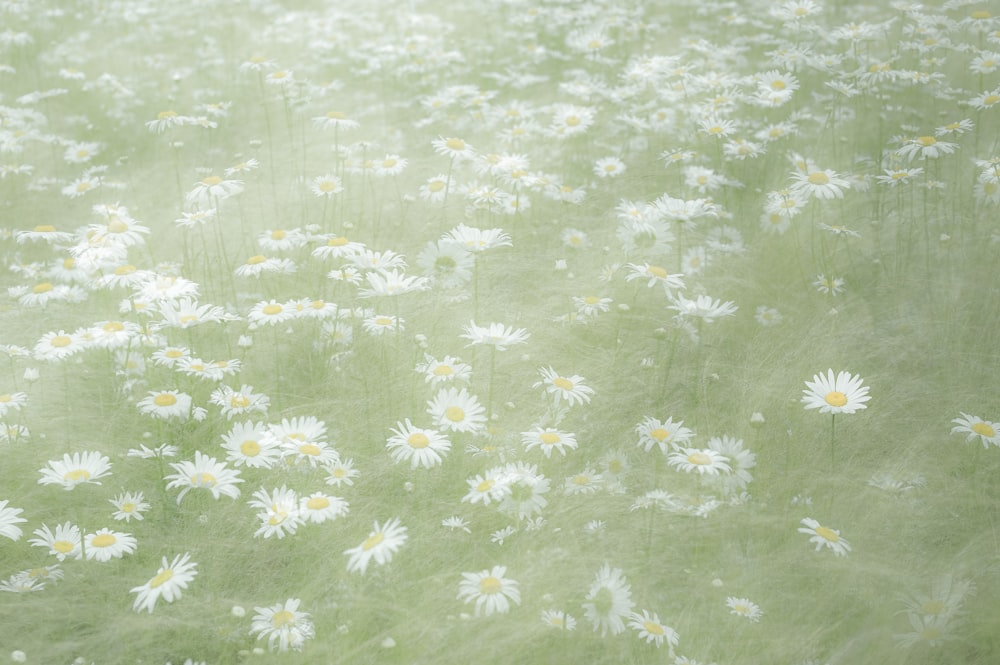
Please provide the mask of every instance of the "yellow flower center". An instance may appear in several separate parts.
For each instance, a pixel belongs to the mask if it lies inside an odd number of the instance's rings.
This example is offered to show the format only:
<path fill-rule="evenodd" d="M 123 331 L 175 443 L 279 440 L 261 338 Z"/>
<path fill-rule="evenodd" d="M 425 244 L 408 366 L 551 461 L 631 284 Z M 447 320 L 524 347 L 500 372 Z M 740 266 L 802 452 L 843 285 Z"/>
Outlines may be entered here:
<path fill-rule="evenodd" d="M 427 447 L 430 442 L 428 437 L 422 433 L 417 432 L 410 435 L 407 440 L 407 444 L 412 448 L 417 449 L 422 449 Z"/>
<path fill-rule="evenodd" d="M 85 469 L 75 469 L 67 472 L 63 476 L 65 480 L 73 482 L 82 482 L 88 480 L 91 476 L 90 472 Z"/>
<path fill-rule="evenodd" d="M 69 346 L 72 342 L 71 338 L 68 336 L 61 335 L 53 337 L 50 341 L 51 346 L 58 348 Z"/>
<path fill-rule="evenodd" d="M 328 498 L 321 496 L 317 497 L 312 497 L 307 500 L 306 507 L 311 510 L 321 510 L 330 506 L 330 502 Z"/>
<path fill-rule="evenodd" d="M 172 118 L 176 117 L 178 115 L 175 111 L 171 110 L 162 111 L 157 114 L 157 118 L 161 120 Z"/>
<path fill-rule="evenodd" d="M 325 180 L 320 183 L 318 188 L 321 192 L 328 193 L 336 191 L 337 187 L 337 182 L 330 180 Z"/>
<path fill-rule="evenodd" d="M 786 88 L 786 84 L 780 80 L 776 80 L 771 82 L 771 88 L 775 90 L 783 90 Z"/>
<path fill-rule="evenodd" d="M 844 393 L 837 391 L 831 391 L 824 398 L 828 404 L 834 407 L 842 407 L 846 405 L 847 401 L 847 397 Z"/>
<path fill-rule="evenodd" d="M 572 482 L 577 485 L 582 486 L 590 484 L 591 480 L 590 476 L 584 474 L 580 474 L 573 477 Z"/>
<path fill-rule="evenodd" d="M 109 322 L 104 325 L 103 328 L 104 331 L 109 333 L 122 331 L 125 327 L 123 323 L 114 321 L 113 322 Z"/>
<path fill-rule="evenodd" d="M 815 533 L 828 541 L 834 543 L 838 542 L 840 539 L 838 535 L 832 530 L 826 527 L 819 526 L 814 529 Z"/>
<path fill-rule="evenodd" d="M 991 106 L 995 104 L 1000 101 L 1000 95 L 990 94 L 984 98 L 983 103 L 986 106 Z"/>
<path fill-rule="evenodd" d="M 978 20 L 982 20 L 991 18 L 991 13 L 987 10 L 977 10 L 970 13 L 970 18 Z"/>
<path fill-rule="evenodd" d="M 687 457 L 687 461 L 692 464 L 699 465 L 707 465 L 711 464 L 711 458 L 707 454 L 700 452 L 696 452 L 691 454 Z"/>
<path fill-rule="evenodd" d="M 304 455 L 315 456 L 320 456 L 322 452 L 321 448 L 315 444 L 311 443 L 307 443 L 302 445 L 298 447 L 299 452 Z"/>
<path fill-rule="evenodd" d="M 663 636 L 665 633 L 664 628 L 659 624 L 655 622 L 650 621 L 646 621 L 642 624 L 647 633 L 656 636 Z"/>
<path fill-rule="evenodd" d="M 429 183 L 428 188 L 429 192 L 438 192 L 444 189 L 445 185 L 445 182 L 440 180 L 436 180 Z"/>
<path fill-rule="evenodd" d="M 476 491 L 481 492 L 486 492 L 490 490 L 494 485 L 494 481 L 490 479 L 485 479 L 479 483 L 476 487 Z"/>
<path fill-rule="evenodd" d="M 389 158 L 391 159 L 386 159 L 382 161 L 382 168 L 391 168 L 397 165 L 398 161 L 395 159 Z"/>
<path fill-rule="evenodd" d="M 652 276 L 657 278 L 664 279 L 667 277 L 667 270 L 659 266 L 651 265 L 647 267 L 646 272 Z"/>
<path fill-rule="evenodd" d="M 283 311 L 283 306 L 279 304 L 268 304 L 262 308 L 262 313 L 266 315 L 271 316 L 279 314 Z"/>
<path fill-rule="evenodd" d="M 368 537 L 362 544 L 362 549 L 366 551 L 370 550 L 375 547 L 382 543 L 385 537 L 383 532 L 376 532 Z"/>
<path fill-rule="evenodd" d="M 276 628 L 281 628 L 290 623 L 294 622 L 295 618 L 294 614 L 287 610 L 282 610 L 273 614 L 271 621 L 273 626 Z"/>
<path fill-rule="evenodd" d="M 660 442 L 664 441 L 670 437 L 670 432 L 663 428 L 657 428 L 650 431 L 649 435 L 656 440 Z"/>
<path fill-rule="evenodd" d="M 455 138 L 449 138 L 446 142 L 446 147 L 451 150 L 458 151 L 465 150 L 466 146 L 465 142 L 461 139 Z"/>
<path fill-rule="evenodd" d="M 993 427 L 984 422 L 980 422 L 972 425 L 971 430 L 975 433 L 985 438 L 990 438 L 994 437 L 996 433 Z"/>
<path fill-rule="evenodd" d="M 115 544 L 116 540 L 115 536 L 112 534 L 101 534 L 94 537 L 91 542 L 92 546 L 101 548 L 108 547 Z"/>
<path fill-rule="evenodd" d="M 444 414 L 447 419 L 453 422 L 460 422 L 465 419 L 465 413 L 463 409 L 457 406 L 451 406 L 446 409 Z"/>
<path fill-rule="evenodd" d="M 564 122 L 567 126 L 571 127 L 575 127 L 581 123 L 581 119 L 578 116 L 572 115 L 566 118 Z"/>
<path fill-rule="evenodd" d="M 247 259 L 246 264 L 249 265 L 256 265 L 264 262 L 268 259 L 263 255 L 254 255 Z"/>
<path fill-rule="evenodd" d="M 930 615 L 937 615 L 942 613 L 945 608 L 945 604 L 942 600 L 932 599 L 923 603 L 920 608 L 921 612 Z"/>
<path fill-rule="evenodd" d="M 453 369 L 448 365 L 438 365 L 432 371 L 433 375 L 438 376 L 449 376 L 453 374 Z"/>
<path fill-rule="evenodd" d="M 828 184 L 830 180 L 829 176 L 823 172 L 814 172 L 809 174 L 808 179 L 807 179 L 810 184 L 820 186 Z"/>
<path fill-rule="evenodd" d="M 338 111 L 329 111 L 326 115 L 327 118 L 338 120 L 346 119 L 346 114 L 342 112 Z"/>
<path fill-rule="evenodd" d="M 222 178 L 218 176 L 210 176 L 201 180 L 201 183 L 207 186 L 214 186 L 218 185 L 222 182 Z"/>
<path fill-rule="evenodd" d="M 131 274 L 137 270 L 134 265 L 124 265 L 115 269 L 114 274 L 119 276 L 124 275 Z"/>
<path fill-rule="evenodd" d="M 217 480 L 215 476 L 207 472 L 200 472 L 191 476 L 190 480 L 193 486 L 212 487 L 217 484 Z"/>
<path fill-rule="evenodd" d="M 937 142 L 934 136 L 923 136 L 917 138 L 916 141 L 921 145 L 925 147 L 934 145 Z"/>
<path fill-rule="evenodd" d="M 561 441 L 561 437 L 557 434 L 552 432 L 546 432 L 541 434 L 539 438 L 543 444 L 549 445 L 553 445 L 558 443 Z"/>
<path fill-rule="evenodd" d="M 483 594 L 494 594 L 500 592 L 502 586 L 501 582 L 498 578 L 491 576 L 483 578 L 480 582 L 480 592 Z"/>
<path fill-rule="evenodd" d="M 231 407 L 236 408 L 245 408 L 249 406 L 251 402 L 249 398 L 241 394 L 237 394 L 232 397 L 230 401 Z"/>
<path fill-rule="evenodd" d="M 327 245 L 332 247 L 343 246 L 349 242 L 347 238 L 341 236 L 328 239 Z"/>
<path fill-rule="evenodd" d="M 52 547 L 55 551 L 63 554 L 67 554 L 73 550 L 75 546 L 73 542 L 63 540 L 53 542 Z"/>
<path fill-rule="evenodd" d="M 173 570 L 168 568 L 159 573 L 153 578 L 150 580 L 149 584 L 150 588 L 157 588 L 159 587 L 168 581 L 173 577 Z"/>
<path fill-rule="evenodd" d="M 127 502 L 122 504 L 121 509 L 122 513 L 133 513 L 136 508 L 136 504 Z"/>
<path fill-rule="evenodd" d="M 376 325 L 387 326 L 393 324 L 394 322 L 392 318 L 385 316 L 376 317 L 374 321 Z"/>
<path fill-rule="evenodd" d="M 47 282 L 43 282 L 38 284 L 33 287 L 32 292 L 36 294 L 44 293 L 50 291 L 54 288 L 52 284 Z"/>
<path fill-rule="evenodd" d="M 258 442 L 253 440 L 244 440 L 240 446 L 240 451 L 244 456 L 249 457 L 257 456 L 260 452 L 261 448 Z"/>
<path fill-rule="evenodd" d="M 159 407 L 167 407 L 175 405 L 177 403 L 177 399 L 175 395 L 170 393 L 162 393 L 154 396 L 153 403 Z"/>
<path fill-rule="evenodd" d="M 39 233 L 49 233 L 56 232 L 56 228 L 52 225 L 39 225 L 34 228 L 34 232 Z"/>
<path fill-rule="evenodd" d="M 556 377 L 553 381 L 553 385 L 562 390 L 566 391 L 570 391 L 574 389 L 574 383 L 568 379 L 561 377 Z"/>

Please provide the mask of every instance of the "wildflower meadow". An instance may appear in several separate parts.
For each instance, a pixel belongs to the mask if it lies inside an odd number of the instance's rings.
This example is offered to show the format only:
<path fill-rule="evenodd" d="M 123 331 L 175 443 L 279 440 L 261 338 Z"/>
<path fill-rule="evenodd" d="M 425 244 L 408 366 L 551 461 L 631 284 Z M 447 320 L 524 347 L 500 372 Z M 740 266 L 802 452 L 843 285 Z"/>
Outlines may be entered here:
<path fill-rule="evenodd" d="M 665 663 L 669 665 L 989 665 L 1000 662 L 1000 11 L 992 2 L 834 1 L 421 0 L 195 2 L 0 0 L 0 662 L 59 664 Z"/>

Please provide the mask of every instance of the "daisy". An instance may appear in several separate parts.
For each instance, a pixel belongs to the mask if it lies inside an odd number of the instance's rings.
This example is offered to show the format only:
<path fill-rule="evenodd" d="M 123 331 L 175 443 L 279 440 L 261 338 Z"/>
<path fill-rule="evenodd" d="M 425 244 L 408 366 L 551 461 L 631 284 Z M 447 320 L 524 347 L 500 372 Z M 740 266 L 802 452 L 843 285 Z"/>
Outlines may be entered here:
<path fill-rule="evenodd" d="M 48 526 L 44 524 L 33 532 L 39 538 L 29 539 L 28 543 L 35 546 L 48 548 L 50 554 L 56 556 L 59 561 L 64 561 L 67 557 L 75 559 L 82 559 L 81 534 L 79 527 L 69 522 L 56 526 L 55 531 L 50 530 Z"/>
<path fill-rule="evenodd" d="M 177 499 L 178 505 L 190 490 L 199 488 L 208 489 L 216 501 L 222 494 L 234 499 L 239 496 L 240 491 L 236 484 L 243 482 L 239 476 L 239 472 L 228 468 L 213 457 L 208 456 L 199 451 L 195 451 L 195 462 L 185 461 L 170 464 L 176 473 L 165 476 L 163 480 L 168 480 L 167 489 L 182 488 Z"/>
<path fill-rule="evenodd" d="M 819 274 L 811 284 L 821 293 L 828 294 L 832 296 L 837 296 L 845 291 L 845 280 L 842 278 L 827 277 L 823 274 Z"/>
<path fill-rule="evenodd" d="M 548 502 L 544 495 L 550 491 L 550 481 L 542 474 L 538 473 L 536 465 L 520 462 L 507 464 L 496 470 L 496 478 L 506 488 L 499 491 L 502 495 L 498 509 L 504 513 L 522 519 L 526 519 L 540 513 L 547 506 Z"/>
<path fill-rule="evenodd" d="M 23 533 L 20 527 L 15 525 L 28 521 L 20 516 L 24 509 L 9 507 L 7 499 L 0 502 L 0 535 L 15 541 L 19 540 Z"/>
<path fill-rule="evenodd" d="M 64 489 L 71 490 L 83 483 L 102 484 L 96 480 L 109 475 L 110 463 L 108 457 L 97 451 L 70 454 L 64 454 L 62 461 L 52 459 L 48 463 L 48 467 L 40 470 L 42 477 L 38 482 L 42 484 L 55 484 L 62 485 Z"/>
<path fill-rule="evenodd" d="M 859 410 L 867 408 L 866 402 L 870 400 L 868 393 L 869 387 L 862 385 L 862 377 L 852 375 L 846 371 L 839 372 L 835 377 L 832 369 L 828 369 L 826 375 L 820 374 L 814 375 L 812 382 L 806 380 L 807 390 L 803 391 L 802 401 L 806 410 L 818 408 L 820 413 L 830 413 L 835 415 L 841 413 L 852 414 Z"/>
<path fill-rule="evenodd" d="M 280 450 L 278 442 L 271 433 L 267 425 L 248 421 L 244 423 L 235 423 L 227 434 L 222 435 L 223 441 L 222 447 L 227 453 L 227 461 L 233 463 L 237 467 L 246 466 L 252 468 L 271 468 L 280 457 Z"/>
<path fill-rule="evenodd" d="M 138 402 L 137 406 L 143 414 L 162 420 L 174 419 L 186 420 L 192 412 L 192 400 L 190 396 L 177 390 L 165 390 L 163 391 L 150 391 L 145 398 Z"/>
<path fill-rule="evenodd" d="M 979 417 L 960 412 L 962 417 L 954 419 L 951 422 L 957 425 L 951 429 L 951 433 L 957 433 L 966 434 L 966 442 L 972 441 L 978 437 L 984 448 L 988 448 L 990 444 L 1000 447 L 1000 423 L 996 423 L 983 420 Z"/>
<path fill-rule="evenodd" d="M 651 417 L 645 417 L 643 421 L 635 427 L 635 432 L 639 437 L 637 445 L 649 453 L 654 447 L 658 447 L 665 456 L 668 451 L 668 445 L 672 451 L 689 442 L 694 435 L 692 430 L 683 426 L 683 421 L 674 422 L 670 416 L 665 422 Z"/>
<path fill-rule="evenodd" d="M 106 528 L 85 536 L 84 540 L 85 544 L 86 560 L 94 559 L 101 562 L 106 562 L 114 558 L 121 558 L 126 554 L 133 554 L 136 548 L 137 541 L 131 534 L 113 531 Z"/>
<path fill-rule="evenodd" d="M 418 256 L 417 263 L 423 270 L 425 275 L 442 285 L 452 287 L 457 287 L 467 283 L 472 278 L 475 258 L 462 244 L 449 240 L 430 241 Z"/>
<path fill-rule="evenodd" d="M 150 508 L 150 504 L 144 501 L 144 496 L 142 492 L 133 493 L 129 492 L 123 492 L 108 501 L 117 508 L 112 516 L 114 520 L 130 522 L 133 517 L 138 521 L 142 521 L 144 518 L 142 513 Z"/>
<path fill-rule="evenodd" d="M 717 318 L 724 316 L 733 316 L 738 308 L 732 301 L 723 302 L 706 295 L 700 295 L 694 300 L 688 300 L 682 294 L 678 294 L 672 300 L 674 304 L 668 306 L 668 308 L 677 311 L 679 317 L 696 317 L 707 323 L 711 323 Z"/>
<path fill-rule="evenodd" d="M 340 111 L 328 111 L 325 115 L 317 117 L 313 117 L 312 120 L 314 127 L 324 130 L 347 130 L 359 128 L 360 124 L 356 120 L 349 119 L 345 113 Z"/>
<path fill-rule="evenodd" d="M 397 427 L 392 430 L 394 435 L 387 440 L 386 446 L 395 462 L 409 461 L 413 470 L 418 467 L 429 468 L 442 464 L 443 456 L 451 449 L 451 443 L 445 436 L 435 430 L 418 428 L 412 425 L 408 418 L 403 422 L 397 422 Z"/>
<path fill-rule="evenodd" d="M 550 610 L 543 610 L 541 614 L 541 619 L 544 624 L 550 628 L 560 630 L 571 631 L 575 629 L 576 625 L 576 619 L 562 611 L 549 609 Z"/>
<path fill-rule="evenodd" d="M 452 380 L 468 383 L 471 377 L 471 366 L 462 362 L 457 357 L 446 356 L 440 361 L 425 353 L 425 361 L 416 365 L 416 372 L 424 374 L 425 382 L 434 385 L 447 381 Z"/>
<path fill-rule="evenodd" d="M 953 633 L 953 624 L 948 617 L 929 615 L 921 615 L 913 613 L 907 613 L 907 618 L 914 632 L 894 634 L 892 638 L 902 646 L 911 647 L 922 645 L 929 647 L 941 646 L 945 641 L 954 639 L 958 637 Z"/>
<path fill-rule="evenodd" d="M 341 179 L 334 175 L 325 175 L 313 178 L 310 182 L 310 190 L 315 196 L 329 198 L 343 191 L 343 185 Z"/>
<path fill-rule="evenodd" d="M 596 472 L 593 468 L 587 467 L 582 471 L 574 475 L 565 478 L 563 486 L 564 493 L 567 495 L 586 494 L 594 494 L 603 487 L 603 478 L 601 474 Z"/>
<path fill-rule="evenodd" d="M 552 367 L 538 369 L 544 380 L 534 383 L 532 388 L 543 388 L 547 394 L 552 395 L 557 408 L 562 400 L 569 405 L 589 403 L 594 390 L 583 383 L 585 379 L 581 376 L 575 375 L 564 377 L 555 372 Z"/>
<path fill-rule="evenodd" d="M 442 388 L 432 400 L 428 401 L 428 407 L 427 412 L 431 417 L 434 424 L 449 431 L 456 432 L 478 433 L 484 429 L 486 421 L 485 409 L 474 395 L 470 394 L 465 387 L 460 390 L 453 388 Z"/>
<path fill-rule="evenodd" d="M 499 351 L 504 351 L 510 346 L 526 342 L 530 336 L 529 332 L 522 328 L 505 327 L 502 323 L 491 323 L 487 326 L 477 326 L 473 320 L 469 325 L 463 326 L 464 334 L 459 336 L 470 341 L 468 346 L 477 345 L 486 345 L 495 347 Z"/>
<path fill-rule="evenodd" d="M 685 286 L 682 278 L 684 274 L 668 274 L 667 270 L 660 266 L 647 263 L 639 264 L 629 263 L 625 266 L 631 271 L 626 276 L 626 281 L 641 280 L 647 280 L 647 287 L 651 288 L 661 284 L 667 294 L 671 295 L 673 289 L 683 289 Z"/>
<path fill-rule="evenodd" d="M 332 521 L 349 513 L 349 503 L 338 497 L 321 492 L 315 492 L 306 497 L 300 497 L 299 512 L 300 516 L 308 523 L 318 524 L 328 521 Z"/>
<path fill-rule="evenodd" d="M 940 141 L 933 136 L 922 136 L 907 140 L 895 153 L 900 158 L 905 157 L 911 161 L 917 158 L 922 159 L 933 159 L 942 155 L 954 153 L 959 144 L 950 142 Z"/>
<path fill-rule="evenodd" d="M 846 556 L 851 549 L 850 545 L 845 539 L 841 538 L 839 530 L 835 530 L 821 525 L 815 520 L 811 518 L 804 518 L 799 522 L 805 526 L 796 529 L 800 533 L 806 534 L 810 536 L 810 543 L 816 543 L 816 552 L 825 547 L 831 549 L 837 556 Z"/>
<path fill-rule="evenodd" d="M 27 403 L 28 399 L 27 393 L 21 392 L 9 393 L 0 394 L 0 418 L 5 417 L 9 411 L 19 411 Z"/>
<path fill-rule="evenodd" d="M 525 451 L 529 451 L 536 447 L 541 449 L 547 458 L 551 456 L 553 449 L 565 457 L 567 449 L 576 449 L 578 445 L 574 433 L 565 432 L 552 428 L 535 427 L 531 431 L 521 432 L 522 443 L 525 447 Z"/>
<path fill-rule="evenodd" d="M 849 188 L 849 183 L 832 170 L 823 170 L 819 168 L 805 172 L 799 171 L 792 171 L 793 184 L 789 187 L 793 195 L 801 195 L 807 198 L 812 197 L 823 199 L 843 198 L 845 188 Z"/>
<path fill-rule="evenodd" d="M 728 597 L 726 601 L 726 606 L 730 609 L 730 613 L 745 618 L 752 623 L 757 623 L 763 614 L 763 612 L 760 607 L 748 599 L 732 597 Z"/>
<path fill-rule="evenodd" d="M 606 157 L 597 160 L 593 167 L 593 173 L 600 178 L 612 178 L 622 175 L 626 170 L 626 165 L 619 159 L 615 157 Z"/>
<path fill-rule="evenodd" d="M 645 640 L 647 644 L 652 643 L 657 647 L 661 647 L 666 642 L 670 651 L 678 645 L 679 637 L 675 630 L 661 622 L 658 616 L 655 612 L 651 614 L 646 610 L 641 613 L 633 612 L 629 615 L 629 626 L 638 632 L 639 638 Z"/>
<path fill-rule="evenodd" d="M 198 563 L 190 562 L 190 553 L 174 556 L 169 564 L 166 557 L 162 557 L 162 564 L 155 576 L 142 585 L 132 588 L 129 592 L 138 594 L 132 607 L 134 611 L 139 612 L 144 609 L 151 614 L 158 599 L 162 597 L 166 602 L 171 603 L 180 598 L 181 593 L 199 572 L 195 569 Z"/>
<path fill-rule="evenodd" d="M 469 251 L 476 253 L 502 246 L 513 246 L 509 235 L 499 228 L 485 229 L 470 227 L 464 224 L 460 224 L 444 235 L 441 239 L 454 242 L 464 247 Z"/>
<path fill-rule="evenodd" d="M 336 235 L 329 236 L 320 236 L 319 239 L 326 240 L 324 244 L 312 250 L 311 255 L 317 258 L 325 259 L 334 258 L 344 258 L 365 250 L 365 246 L 363 243 L 351 241 L 347 237 Z"/>
<path fill-rule="evenodd" d="M 676 452 L 671 453 L 668 457 L 668 464 L 688 473 L 694 472 L 700 475 L 717 475 L 721 473 L 727 474 L 731 473 L 728 457 L 712 449 L 682 448 Z"/>
<path fill-rule="evenodd" d="M 624 618 L 630 616 L 634 604 L 631 598 L 630 586 L 619 568 L 612 569 L 609 564 L 604 564 L 595 576 L 582 607 L 587 618 L 592 624 L 595 631 L 600 630 L 603 638 L 609 631 L 613 636 L 625 631 Z"/>
<path fill-rule="evenodd" d="M 432 146 L 437 154 L 457 160 L 465 160 L 472 159 L 475 155 L 473 147 L 460 138 L 446 138 L 440 137 L 432 141 Z"/>
<path fill-rule="evenodd" d="M 462 573 L 463 578 L 459 585 L 459 592 L 457 598 L 467 604 L 475 600 L 475 616 L 489 616 L 495 614 L 505 614 L 509 612 L 511 602 L 519 606 L 521 600 L 517 581 L 503 577 L 507 570 L 505 566 L 495 566 L 491 569 L 482 571 L 478 573 Z"/>
<path fill-rule="evenodd" d="M 252 386 L 243 384 L 238 391 L 228 386 L 221 386 L 213 391 L 210 396 L 210 402 L 220 407 L 222 414 L 230 420 L 235 416 L 253 413 L 266 414 L 270 404 L 269 396 L 254 392 Z"/>
<path fill-rule="evenodd" d="M 280 489 L 275 487 L 270 494 L 262 488 L 253 493 L 253 499 L 247 502 L 250 506 L 261 509 L 256 515 L 261 521 L 261 525 L 253 536 L 268 538 L 273 536 L 281 540 L 286 535 L 293 535 L 299 526 L 305 523 L 304 517 L 300 513 L 300 505 L 299 498 L 296 492 L 287 488 L 283 485 Z"/>
<path fill-rule="evenodd" d="M 194 185 L 192 190 L 188 192 L 185 199 L 188 204 L 197 205 L 203 207 L 217 207 L 218 202 L 241 193 L 244 188 L 244 182 L 240 180 L 227 180 L 215 175 L 211 175 L 202 179 Z"/>
<path fill-rule="evenodd" d="M 395 332 L 403 330 L 404 320 L 395 316 L 383 315 L 376 315 L 364 319 L 362 322 L 362 328 L 369 334 L 377 337 L 390 332 Z"/>
<path fill-rule="evenodd" d="M 508 477 L 503 475 L 502 469 L 497 468 L 489 470 L 484 474 L 466 480 L 468 487 L 468 493 L 462 498 L 462 502 L 481 503 L 486 506 L 493 502 L 498 502 L 510 495 L 512 491 Z"/>
<path fill-rule="evenodd" d="M 354 468 L 352 459 L 342 459 L 326 466 L 325 469 L 328 473 L 325 482 L 329 485 L 333 485 L 339 487 L 343 485 L 353 486 L 353 479 L 359 476 L 360 472 Z"/>
<path fill-rule="evenodd" d="M 347 567 L 348 572 L 356 572 L 365 573 L 369 564 L 373 559 L 378 565 L 383 565 L 391 561 L 392 557 L 407 540 L 407 527 L 401 526 L 398 518 L 394 518 L 381 525 L 375 520 L 373 529 L 365 540 L 358 546 L 344 551 L 344 555 L 349 556 Z"/>
<path fill-rule="evenodd" d="M 290 649 L 300 651 L 303 647 L 305 640 L 315 637 L 315 631 L 309 613 L 297 611 L 301 603 L 300 599 L 287 599 L 284 604 L 280 603 L 267 607 L 255 607 L 256 614 L 252 621 L 250 635 L 257 634 L 257 640 L 267 639 L 270 651 L 286 652 Z"/>

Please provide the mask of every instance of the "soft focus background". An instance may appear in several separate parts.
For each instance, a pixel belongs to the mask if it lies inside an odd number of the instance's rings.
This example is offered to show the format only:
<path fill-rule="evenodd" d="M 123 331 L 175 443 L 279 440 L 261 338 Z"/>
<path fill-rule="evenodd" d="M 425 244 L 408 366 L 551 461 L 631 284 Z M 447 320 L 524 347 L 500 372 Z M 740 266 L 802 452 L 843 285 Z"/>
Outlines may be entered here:
<path fill-rule="evenodd" d="M 999 662 L 1000 281 L 997 277 L 1000 195 L 1000 10 L 989 2 L 570 2 L 561 0 L 438 2 L 75 2 L 0 1 L 0 533 L 0 663 L 575 663 L 985 665 Z"/>

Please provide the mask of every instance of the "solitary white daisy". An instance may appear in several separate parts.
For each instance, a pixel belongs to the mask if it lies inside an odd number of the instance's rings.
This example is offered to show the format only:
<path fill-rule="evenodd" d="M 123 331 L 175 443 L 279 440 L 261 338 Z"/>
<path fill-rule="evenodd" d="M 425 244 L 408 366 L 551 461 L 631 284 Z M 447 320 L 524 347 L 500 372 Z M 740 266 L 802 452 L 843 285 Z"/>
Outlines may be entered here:
<path fill-rule="evenodd" d="M 300 599 L 287 599 L 284 604 L 280 603 L 267 607 L 255 607 L 256 614 L 253 619 L 250 634 L 257 634 L 257 640 L 268 639 L 269 650 L 283 652 L 290 650 L 301 650 L 306 640 L 315 637 L 315 631 L 309 613 L 297 611 L 301 603 Z"/>
<path fill-rule="evenodd" d="M 428 468 L 441 464 L 443 457 L 451 449 L 451 442 L 443 435 L 435 430 L 419 428 L 412 425 L 408 418 L 403 422 L 397 422 L 397 427 L 392 429 L 394 435 L 387 440 L 386 446 L 395 462 L 409 461 L 412 469 L 419 467 Z"/>
<path fill-rule="evenodd" d="M 101 484 L 97 479 L 109 475 L 110 463 L 108 457 L 96 451 L 70 454 L 64 454 L 63 460 L 52 460 L 48 461 L 48 467 L 40 470 L 42 476 L 38 484 L 55 484 L 62 485 L 64 489 L 71 490 L 83 483 Z"/>
<path fill-rule="evenodd" d="M 444 388 L 438 392 L 434 399 L 429 401 L 427 411 L 435 425 L 453 432 L 477 433 L 484 428 L 486 422 L 485 409 L 474 395 L 470 394 L 467 389 Z"/>
<path fill-rule="evenodd" d="M 604 564 L 595 576 L 585 600 L 582 605 L 587 619 L 591 621 L 595 631 L 600 630 L 603 638 L 609 631 L 613 636 L 625 630 L 624 618 L 630 616 L 634 604 L 631 599 L 630 587 L 620 569 L 612 569 L 609 564 Z"/>
<path fill-rule="evenodd" d="M 954 419 L 951 422 L 957 425 L 951 429 L 951 433 L 962 433 L 967 434 L 966 438 L 966 442 L 974 441 L 977 437 L 986 449 L 991 445 L 1000 446 L 1000 424 L 984 420 L 979 417 L 960 412 L 962 417 Z"/>
<path fill-rule="evenodd" d="M 684 472 L 710 475 L 729 474 L 732 470 L 727 456 L 709 448 L 702 449 L 692 448 L 682 448 L 676 452 L 671 453 L 668 457 L 668 464 L 675 467 Z"/>
<path fill-rule="evenodd" d="M 344 555 L 349 556 L 347 567 L 348 572 L 356 571 L 364 574 L 369 564 L 373 559 L 379 565 L 383 565 L 389 562 L 397 551 L 408 540 L 407 527 L 401 526 L 399 518 L 394 518 L 380 525 L 376 520 L 372 531 L 364 541 L 356 547 L 344 551 Z"/>
<path fill-rule="evenodd" d="M 166 557 L 162 557 L 162 564 L 155 576 L 142 585 L 132 588 L 129 592 L 138 594 L 133 605 L 133 610 L 138 612 L 144 609 L 151 614 L 157 601 L 161 596 L 166 602 L 171 603 L 181 597 L 181 592 L 194 578 L 198 574 L 196 569 L 197 563 L 190 562 L 190 553 L 175 556 L 169 564 Z"/>
<path fill-rule="evenodd" d="M 804 526 L 797 529 L 798 532 L 806 534 L 810 536 L 810 542 L 816 544 L 816 552 L 825 547 L 832 550 L 837 556 L 846 556 L 851 549 L 849 543 L 841 537 L 839 531 L 823 526 L 817 521 L 811 518 L 805 518 L 800 521 Z"/>
<path fill-rule="evenodd" d="M 104 562 L 109 561 L 113 558 L 121 558 L 126 554 L 134 553 L 138 542 L 131 534 L 113 531 L 105 528 L 94 533 L 88 534 L 84 537 L 86 558 Z"/>
<path fill-rule="evenodd" d="M 745 618 L 752 623 L 758 622 L 763 613 L 760 607 L 748 599 L 732 597 L 728 597 L 726 601 L 726 606 L 730 609 L 730 613 Z"/>
<path fill-rule="evenodd" d="M 660 647 L 666 642 L 670 651 L 678 645 L 679 637 L 675 630 L 661 622 L 656 612 L 651 613 L 644 609 L 642 613 L 632 612 L 630 616 L 629 626 L 638 632 L 639 639 L 643 639 L 648 643 L 653 643 L 656 647 Z"/>
<path fill-rule="evenodd" d="M 552 367 L 538 369 L 544 380 L 534 383 L 533 388 L 544 388 L 545 392 L 553 397 L 556 406 L 558 407 L 561 401 L 565 401 L 569 405 L 589 403 L 594 390 L 584 384 L 585 379 L 577 374 L 566 377 L 558 374 Z"/>
<path fill-rule="evenodd" d="M 867 408 L 865 403 L 871 399 L 868 394 L 869 388 L 863 385 L 862 377 L 853 375 L 846 371 L 839 372 L 835 377 L 832 369 L 828 369 L 827 375 L 819 374 L 815 375 L 812 381 L 805 381 L 808 389 L 803 391 L 802 401 L 806 410 L 818 408 L 820 413 L 830 413 L 835 415 L 841 413 L 852 414 L 859 410 Z"/>
<path fill-rule="evenodd" d="M 520 604 L 520 594 L 517 581 L 505 578 L 506 566 L 495 566 L 491 569 L 482 571 L 478 573 L 463 573 L 459 588 L 458 598 L 466 603 L 475 601 L 475 615 L 507 614 L 511 603 Z"/>

